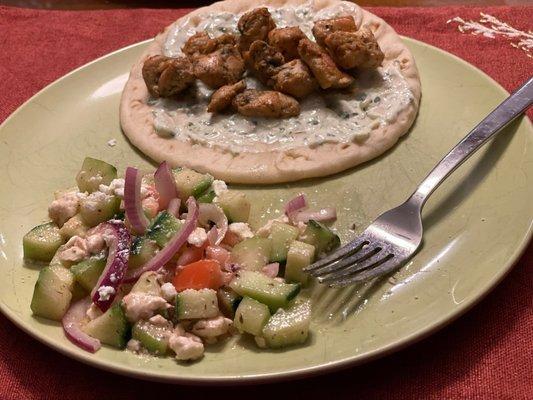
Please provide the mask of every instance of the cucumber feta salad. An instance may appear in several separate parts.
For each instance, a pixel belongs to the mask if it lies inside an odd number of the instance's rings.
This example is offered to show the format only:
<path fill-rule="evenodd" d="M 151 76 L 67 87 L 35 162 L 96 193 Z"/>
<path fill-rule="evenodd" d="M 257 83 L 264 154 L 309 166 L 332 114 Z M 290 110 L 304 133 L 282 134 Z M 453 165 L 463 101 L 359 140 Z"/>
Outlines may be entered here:
<path fill-rule="evenodd" d="M 172 355 L 179 360 L 196 360 L 203 356 L 205 346 L 238 334 L 251 335 L 260 348 L 280 348 L 305 343 L 308 336 L 311 314 L 311 302 L 298 294 L 308 283 L 308 277 L 302 270 L 317 258 L 339 246 L 339 237 L 321 222 L 336 219 L 335 209 L 308 210 L 305 195 L 300 195 L 288 202 L 283 215 L 270 221 L 254 232 L 248 223 L 251 207 L 245 193 L 228 189 L 224 182 L 186 168 L 171 169 L 165 162 L 152 174 L 143 174 L 135 168 L 127 167 L 123 178 L 119 178 L 115 167 L 101 160 L 86 158 L 76 178 L 77 188 L 58 192 L 47 210 L 51 221 L 33 228 L 23 238 L 24 258 L 46 264 L 39 272 L 30 307 L 35 316 L 61 322 L 67 337 L 78 346 L 95 353 L 103 344 L 117 348 L 160 356 Z"/>

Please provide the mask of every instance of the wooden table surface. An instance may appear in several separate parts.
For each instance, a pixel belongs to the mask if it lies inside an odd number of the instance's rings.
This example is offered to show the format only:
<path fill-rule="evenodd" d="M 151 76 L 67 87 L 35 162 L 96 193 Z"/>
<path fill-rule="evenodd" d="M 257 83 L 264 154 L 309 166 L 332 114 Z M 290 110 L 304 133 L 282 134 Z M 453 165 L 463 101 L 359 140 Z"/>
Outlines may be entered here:
<path fill-rule="evenodd" d="M 79 10 L 88 9 L 133 8 L 141 7 L 148 8 L 172 8 L 195 7 L 212 3 L 214 1 L 198 0 L 176 0 L 172 1 L 156 0 L 152 1 L 144 0 L 135 0 L 131 1 L 125 0 L 46 0 L 42 1 L 38 0 L 0 0 L 0 5 L 5 5 L 36 8 L 59 9 L 75 9 Z M 362 6 L 430 6 L 463 5 L 525 5 L 532 4 L 532 0 L 358 0 L 357 3 Z"/>

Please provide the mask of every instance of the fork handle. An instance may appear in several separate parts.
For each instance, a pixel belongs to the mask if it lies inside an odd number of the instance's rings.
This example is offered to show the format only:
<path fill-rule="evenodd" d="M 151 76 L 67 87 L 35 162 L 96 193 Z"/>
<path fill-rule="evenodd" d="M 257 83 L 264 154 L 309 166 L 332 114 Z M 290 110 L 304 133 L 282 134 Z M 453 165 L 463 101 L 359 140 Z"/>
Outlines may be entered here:
<path fill-rule="evenodd" d="M 427 199 L 440 184 L 457 168 L 465 161 L 485 143 L 526 110 L 533 102 L 533 77 L 531 77 L 524 84 L 505 100 L 485 118 L 459 143 L 441 160 L 422 182 L 407 202 L 414 202 L 418 207 L 422 208 Z"/>

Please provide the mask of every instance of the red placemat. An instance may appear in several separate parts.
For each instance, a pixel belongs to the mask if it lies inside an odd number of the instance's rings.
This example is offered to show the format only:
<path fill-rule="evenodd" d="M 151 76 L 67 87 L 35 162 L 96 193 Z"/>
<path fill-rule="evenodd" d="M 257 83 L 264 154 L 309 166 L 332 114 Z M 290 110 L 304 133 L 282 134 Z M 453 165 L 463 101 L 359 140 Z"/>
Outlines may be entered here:
<path fill-rule="evenodd" d="M 533 304 L 531 294 L 533 283 L 533 244 L 528 250 L 505 280 L 484 300 L 464 317 L 422 342 L 387 358 L 362 366 L 316 378 L 264 386 L 258 391 L 255 387 L 232 388 L 195 388 L 142 382 L 100 371 L 64 357 L 29 337 L 0 314 L 0 399 L 83 399 L 162 398 L 227 396 L 277 398 L 297 398 L 431 399 L 533 399 Z M 100 56 L 129 44 L 152 37 L 163 27 L 184 14 L 188 10 L 123 10 L 101 11 L 42 11 L 0 7 L 0 122 L 24 101 L 44 86 L 73 69 Z M 491 14 L 522 30 L 532 29 L 533 7 L 488 7 L 482 8 L 448 7 L 444 8 L 373 8 L 369 10 L 385 19 L 400 33 L 429 43 L 455 54 L 485 71 L 508 90 L 512 90 L 533 73 L 533 60 L 501 39 L 490 39 L 461 34 L 445 21 L 453 17 L 478 18 L 480 11 Z"/>

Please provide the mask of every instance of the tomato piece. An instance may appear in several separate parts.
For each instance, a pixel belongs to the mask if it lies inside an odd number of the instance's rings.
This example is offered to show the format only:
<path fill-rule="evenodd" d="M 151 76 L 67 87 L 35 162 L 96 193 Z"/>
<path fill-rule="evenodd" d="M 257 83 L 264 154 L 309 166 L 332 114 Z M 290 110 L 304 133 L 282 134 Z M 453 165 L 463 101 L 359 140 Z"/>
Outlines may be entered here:
<path fill-rule="evenodd" d="M 223 248 L 219 246 L 208 246 L 206 249 L 206 258 L 218 261 L 221 265 L 225 265 L 229 260 L 230 256 L 230 252 Z"/>
<path fill-rule="evenodd" d="M 182 267 L 175 275 L 172 282 L 178 292 L 188 289 L 194 289 L 198 290 L 204 288 L 217 289 L 223 285 L 223 277 L 219 262 L 215 260 L 200 260 Z"/>

